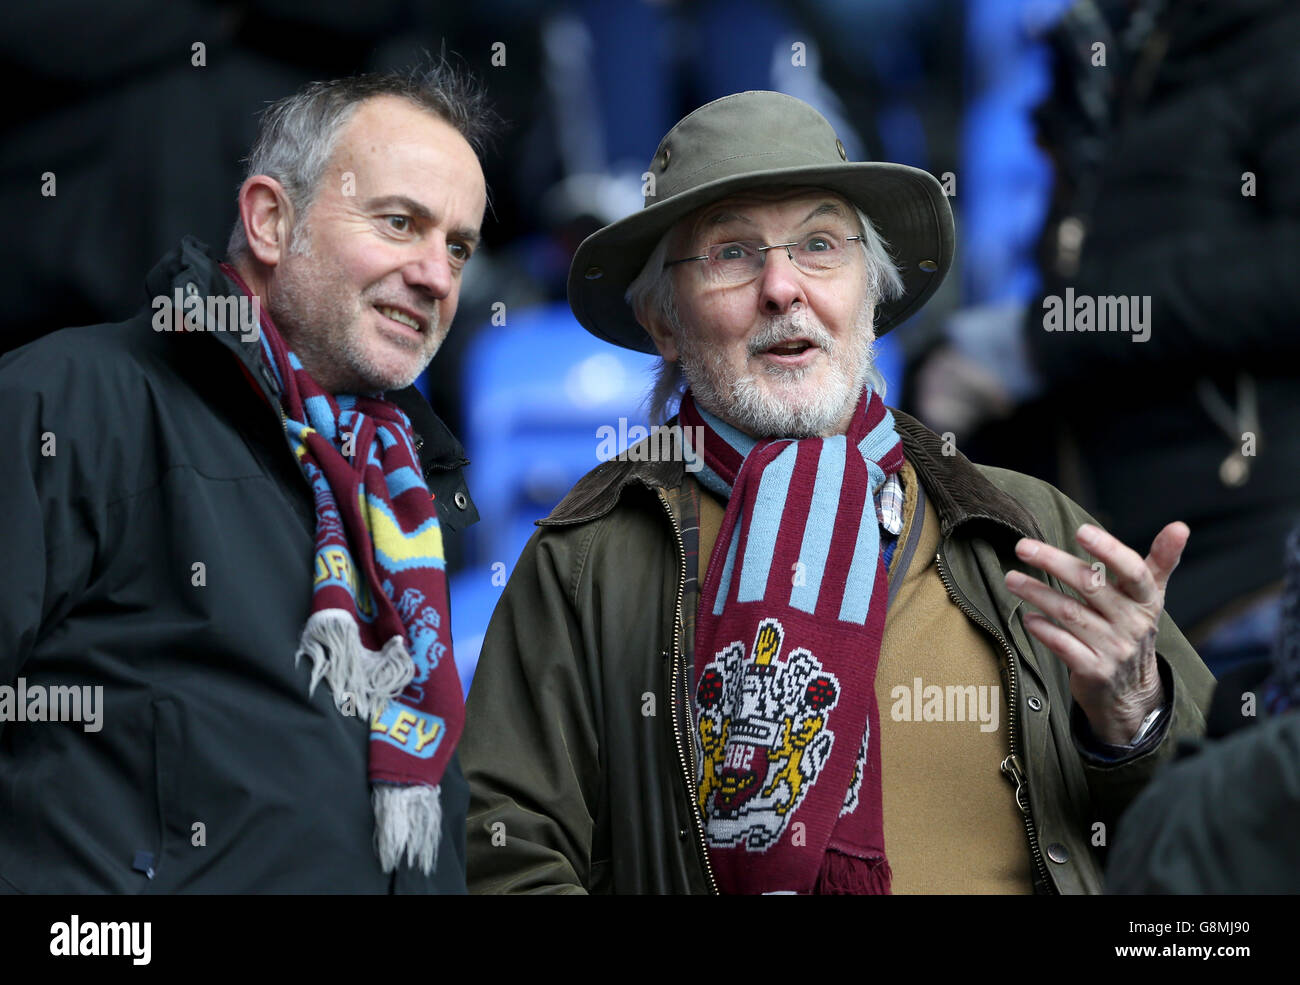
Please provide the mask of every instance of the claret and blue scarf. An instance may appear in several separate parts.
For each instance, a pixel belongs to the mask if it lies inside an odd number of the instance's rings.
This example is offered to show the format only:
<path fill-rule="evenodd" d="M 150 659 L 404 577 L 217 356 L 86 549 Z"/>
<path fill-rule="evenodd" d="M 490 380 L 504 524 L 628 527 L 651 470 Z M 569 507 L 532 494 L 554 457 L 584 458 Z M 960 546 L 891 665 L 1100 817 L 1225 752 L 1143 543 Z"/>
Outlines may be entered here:
<path fill-rule="evenodd" d="M 698 406 L 688 391 L 679 416 L 687 434 L 703 435 L 701 481 L 728 502 L 701 592 L 697 625 L 694 693 L 698 747 L 698 796 L 713 868 L 722 892 L 889 893 L 891 875 L 884 848 L 878 710 L 874 687 L 885 621 L 888 589 L 876 495 L 904 464 L 902 444 L 884 401 L 867 386 L 845 435 L 802 440 L 750 438 Z"/>
<path fill-rule="evenodd" d="M 369 774 L 375 819 L 375 846 L 384 871 L 394 871 L 403 859 L 430 874 L 436 861 L 441 825 L 439 785 L 465 724 L 462 691 L 452 652 L 448 595 L 441 530 L 432 498 L 423 478 L 409 419 L 395 404 L 375 396 L 331 395 L 318 385 L 289 348 L 263 308 L 261 342 L 263 357 L 279 382 L 286 438 L 314 493 L 316 514 L 315 573 L 311 608 L 295 658 L 312 660 L 310 694 L 324 678 L 340 712 L 370 717 Z M 246 292 L 250 292 L 231 267 L 221 268 Z"/>

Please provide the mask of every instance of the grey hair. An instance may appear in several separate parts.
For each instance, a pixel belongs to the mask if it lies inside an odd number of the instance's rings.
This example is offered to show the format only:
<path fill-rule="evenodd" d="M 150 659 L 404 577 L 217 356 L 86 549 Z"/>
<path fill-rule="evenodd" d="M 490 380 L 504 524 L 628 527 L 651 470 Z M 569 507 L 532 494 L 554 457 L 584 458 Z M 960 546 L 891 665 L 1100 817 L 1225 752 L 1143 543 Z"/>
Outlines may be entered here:
<path fill-rule="evenodd" d="M 626 292 L 625 299 L 637 316 L 658 314 L 676 333 L 683 328 L 677 307 L 671 273 L 664 268 L 673 230 L 669 229 L 660 239 L 641 270 Z M 867 290 L 873 304 L 899 298 L 905 293 L 901 275 L 888 250 L 888 244 L 862 210 L 854 207 L 862 237 L 861 243 L 867 260 Z M 654 370 L 654 381 L 645 401 L 648 419 L 655 424 L 662 424 L 671 416 L 669 410 L 674 407 L 686 389 L 686 380 L 679 361 L 670 361 L 660 358 Z M 874 391 L 884 398 L 887 383 L 873 364 L 868 370 L 868 379 Z"/>
<path fill-rule="evenodd" d="M 292 207 L 295 230 L 311 205 L 342 129 L 363 102 L 382 96 L 397 96 L 453 126 L 466 140 L 481 159 L 502 121 L 488 103 L 485 90 L 472 75 L 461 71 L 445 58 L 409 72 L 369 73 L 314 83 L 266 107 L 248 157 L 243 180 L 258 174 L 274 177 L 284 188 Z M 246 256 L 249 246 L 241 217 L 236 219 L 227 244 L 227 256 L 234 259 Z"/>

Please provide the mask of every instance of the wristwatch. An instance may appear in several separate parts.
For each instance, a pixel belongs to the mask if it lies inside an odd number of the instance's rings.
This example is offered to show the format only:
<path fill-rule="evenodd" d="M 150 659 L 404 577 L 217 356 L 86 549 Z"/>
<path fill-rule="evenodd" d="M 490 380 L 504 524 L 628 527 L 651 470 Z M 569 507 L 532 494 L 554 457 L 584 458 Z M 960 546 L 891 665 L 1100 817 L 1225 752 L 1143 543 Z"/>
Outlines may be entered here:
<path fill-rule="evenodd" d="M 1169 705 L 1162 705 L 1148 714 L 1141 723 L 1138 730 L 1128 744 L 1129 747 L 1136 747 L 1156 729 L 1169 709 Z"/>

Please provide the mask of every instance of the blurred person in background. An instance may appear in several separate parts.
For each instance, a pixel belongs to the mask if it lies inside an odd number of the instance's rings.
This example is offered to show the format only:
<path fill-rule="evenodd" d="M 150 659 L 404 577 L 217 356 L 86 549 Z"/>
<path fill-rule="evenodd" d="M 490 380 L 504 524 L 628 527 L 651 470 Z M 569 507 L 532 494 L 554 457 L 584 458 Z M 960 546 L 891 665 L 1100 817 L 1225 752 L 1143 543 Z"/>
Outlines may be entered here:
<path fill-rule="evenodd" d="M 917 412 L 937 430 L 958 433 L 964 449 L 985 461 L 1045 477 L 1077 501 L 1125 542 L 1144 542 L 1174 513 L 1193 530 L 1167 607 L 1214 672 L 1267 655 L 1276 633 L 1282 572 L 1275 547 L 1300 516 L 1300 333 L 1294 329 L 1300 285 L 1291 268 L 1300 250 L 1300 188 L 1293 176 L 1300 153 L 1300 76 L 1293 61 L 1300 42 L 1300 7 L 1278 0 L 1218 4 L 1194 0 L 1075 3 L 1050 35 L 1056 73 L 1050 97 L 1037 113 L 1040 141 L 1054 164 L 1055 184 L 1040 251 L 1041 286 L 1026 310 L 980 311 L 954 322 L 954 346 L 939 350 L 918 372 Z M 1126 299 L 1130 325 L 1096 331 L 1106 298 Z M 1095 301 L 1091 322 L 1080 321 L 1088 303 Z"/>

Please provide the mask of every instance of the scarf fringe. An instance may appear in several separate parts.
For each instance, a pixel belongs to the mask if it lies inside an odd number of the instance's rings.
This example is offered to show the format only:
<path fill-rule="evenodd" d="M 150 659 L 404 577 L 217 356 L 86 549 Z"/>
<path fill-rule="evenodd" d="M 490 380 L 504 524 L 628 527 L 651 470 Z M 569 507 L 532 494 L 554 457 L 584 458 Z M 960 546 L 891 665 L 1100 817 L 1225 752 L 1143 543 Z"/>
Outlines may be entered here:
<path fill-rule="evenodd" d="M 375 816 L 375 848 L 385 872 L 393 872 L 404 858 L 410 866 L 418 866 L 427 877 L 432 873 L 436 860 L 440 839 L 441 817 L 440 786 L 376 784 L 372 788 L 372 804 Z"/>
<path fill-rule="evenodd" d="M 832 848 L 827 848 L 814 890 L 816 895 L 887 895 L 891 893 L 892 872 L 885 857 L 881 855 L 866 859 L 844 853 Z"/>
<path fill-rule="evenodd" d="M 369 717 L 383 710 L 388 701 L 400 695 L 412 680 L 416 668 L 402 636 L 393 636 L 378 652 L 369 650 L 362 644 L 357 623 L 351 614 L 341 609 L 324 609 L 311 614 L 305 625 L 295 657 L 295 666 L 305 655 L 313 663 L 308 695 L 312 695 L 322 678 L 328 683 L 337 709 L 347 715 L 349 699 L 354 707 L 354 714 Z"/>

